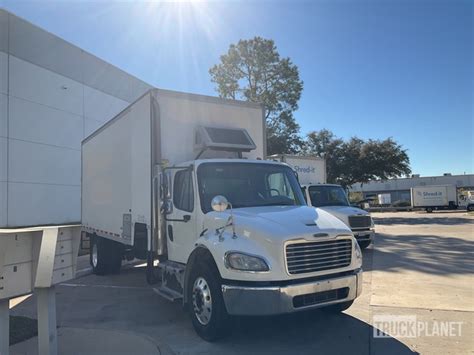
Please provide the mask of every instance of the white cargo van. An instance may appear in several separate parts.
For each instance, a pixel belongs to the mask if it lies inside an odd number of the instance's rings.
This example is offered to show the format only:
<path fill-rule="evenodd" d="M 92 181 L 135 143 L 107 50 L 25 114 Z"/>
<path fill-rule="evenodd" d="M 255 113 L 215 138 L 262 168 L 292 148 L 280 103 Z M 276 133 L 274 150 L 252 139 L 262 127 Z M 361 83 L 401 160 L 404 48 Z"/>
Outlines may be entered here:
<path fill-rule="evenodd" d="M 457 187 L 454 185 L 441 185 L 437 186 L 422 186 L 411 188 L 411 203 L 413 208 L 424 208 L 429 214 L 435 210 L 454 210 L 458 208 L 458 204 Z"/>
<path fill-rule="evenodd" d="M 307 207 L 294 173 L 286 164 L 261 160 L 265 155 L 265 130 L 263 110 L 261 105 L 197 95 L 179 93 L 155 89 L 149 92 L 85 140 L 82 145 L 82 219 L 84 232 L 92 236 L 91 263 L 96 273 L 118 272 L 123 256 L 147 258 L 147 277 L 150 283 L 160 279 L 155 292 L 170 300 L 180 300 L 189 311 L 197 333 L 206 340 L 215 340 L 227 332 L 231 315 L 266 315 L 295 312 L 321 307 L 338 312 L 348 308 L 362 290 L 362 253 L 350 229 L 338 219 L 325 211 Z"/>
<path fill-rule="evenodd" d="M 345 191 L 340 185 L 330 184 L 326 184 L 326 164 L 325 159 L 317 157 L 282 155 L 273 155 L 268 158 L 286 163 L 296 172 L 307 205 L 322 209 L 332 214 L 342 221 L 351 229 L 361 248 L 366 248 L 372 243 L 375 233 L 373 220 L 368 212 L 359 208 L 350 205 Z"/>

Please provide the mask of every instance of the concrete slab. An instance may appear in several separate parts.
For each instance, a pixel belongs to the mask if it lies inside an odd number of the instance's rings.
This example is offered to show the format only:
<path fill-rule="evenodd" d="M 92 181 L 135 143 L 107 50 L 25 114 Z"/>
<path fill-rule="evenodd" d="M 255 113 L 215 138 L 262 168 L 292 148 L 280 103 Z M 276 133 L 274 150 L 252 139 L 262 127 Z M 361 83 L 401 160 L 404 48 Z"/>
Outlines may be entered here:
<path fill-rule="evenodd" d="M 61 354 L 155 354 L 172 354 L 166 347 L 161 347 L 149 337 L 131 332 L 97 329 L 61 328 L 58 331 L 58 353 Z M 10 347 L 10 354 L 15 355 L 26 354 L 30 355 L 37 354 L 37 346 L 38 340 L 36 337 Z"/>
<path fill-rule="evenodd" d="M 197 336 L 187 315 L 179 303 L 171 303 L 158 297 L 146 282 L 144 268 L 136 265 L 124 268 L 120 274 L 103 277 L 87 275 L 57 287 L 57 308 L 59 330 L 70 328 L 127 332 L 132 328 L 134 334 L 153 339 L 159 346 L 161 351 L 166 348 L 181 354 L 313 354 L 412 354 L 417 353 L 472 354 L 474 347 L 472 336 L 473 312 L 419 308 L 416 303 L 424 299 L 410 300 L 410 307 L 401 307 L 402 297 L 393 307 L 387 305 L 391 295 L 408 296 L 418 290 L 399 290 L 394 282 L 400 277 L 419 281 L 417 288 L 420 293 L 439 277 L 450 278 L 449 283 L 439 283 L 439 295 L 451 292 L 452 287 L 463 287 L 470 268 L 455 259 L 466 257 L 464 237 L 469 241 L 470 232 L 464 228 L 465 216 L 456 214 L 436 215 L 429 225 L 425 220 L 425 215 L 377 214 L 377 228 L 382 234 L 376 236 L 376 244 L 363 251 L 364 257 L 364 291 L 352 307 L 343 314 L 331 315 L 321 311 L 276 317 L 252 317 L 236 319 L 232 336 L 216 343 L 207 343 Z M 379 329 L 374 320 L 374 316 L 414 316 L 417 321 L 431 326 L 444 322 L 462 322 L 462 333 L 454 336 L 435 336 L 423 333 L 411 339 L 389 332 L 385 338 L 375 338 L 374 333 Z M 10 310 L 12 314 L 36 317 L 35 295 Z M 422 229 L 425 236 L 442 236 L 425 246 L 415 242 L 421 237 L 407 238 L 414 231 L 422 235 Z M 371 305 L 374 291 L 383 292 L 384 306 Z M 433 303 L 431 299 L 440 297 L 427 291 L 425 303 Z M 373 274 L 383 272 L 382 277 L 375 281 Z M 407 236 L 401 249 L 400 235 Z M 469 294 L 463 293 L 468 302 L 474 302 Z M 147 354 L 136 348 L 131 354 Z M 83 337 L 84 342 L 95 341 L 94 338 Z M 389 263 L 383 264 L 384 256 L 388 256 Z M 453 255 L 453 244 L 458 252 Z M 437 253 L 428 253 L 431 247 Z M 128 347 L 120 353 L 128 353 Z M 103 338 L 108 342 L 116 339 Z M 418 272 L 417 277 L 410 272 Z"/>
<path fill-rule="evenodd" d="M 417 327 L 420 327 L 420 331 L 409 337 L 399 335 L 394 332 L 388 332 L 388 339 L 370 337 L 371 341 L 371 354 L 391 354 L 387 349 L 387 342 L 394 338 L 397 339 L 414 352 L 422 354 L 472 354 L 474 349 L 473 326 L 473 313 L 467 312 L 428 310 L 405 308 L 379 307 L 371 307 L 371 324 L 375 316 L 402 317 L 413 317 L 416 321 Z M 452 329 L 445 334 L 435 334 L 436 326 L 439 331 L 443 327 Z M 421 329 L 420 325 L 425 328 Z"/>
<path fill-rule="evenodd" d="M 472 262 L 474 255 L 474 218 L 462 212 L 457 214 L 430 214 L 398 213 L 394 216 L 389 214 L 374 214 L 377 232 L 382 234 L 376 239 L 372 270 L 372 292 L 370 305 L 377 306 L 466 311 L 470 312 L 474 311 L 474 266 Z"/>

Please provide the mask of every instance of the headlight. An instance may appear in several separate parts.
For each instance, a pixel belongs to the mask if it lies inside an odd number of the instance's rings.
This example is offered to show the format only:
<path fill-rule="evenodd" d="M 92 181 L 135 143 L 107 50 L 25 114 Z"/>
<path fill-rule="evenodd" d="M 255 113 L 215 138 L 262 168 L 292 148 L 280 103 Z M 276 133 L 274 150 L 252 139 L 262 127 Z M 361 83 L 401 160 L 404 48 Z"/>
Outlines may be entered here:
<path fill-rule="evenodd" d="M 232 269 L 243 271 L 253 271 L 260 272 L 269 271 L 269 267 L 263 258 L 256 256 L 246 254 L 237 252 L 228 252 L 225 257 L 226 266 Z"/>
<path fill-rule="evenodd" d="M 362 259 L 362 252 L 360 247 L 357 241 L 355 241 L 355 253 L 356 259 L 361 261 Z"/>

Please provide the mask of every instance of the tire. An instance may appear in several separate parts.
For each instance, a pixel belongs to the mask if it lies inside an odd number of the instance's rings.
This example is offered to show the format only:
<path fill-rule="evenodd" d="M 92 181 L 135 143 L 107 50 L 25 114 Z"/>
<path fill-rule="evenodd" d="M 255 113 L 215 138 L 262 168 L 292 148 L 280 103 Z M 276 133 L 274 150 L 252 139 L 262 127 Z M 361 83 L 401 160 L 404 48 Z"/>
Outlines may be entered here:
<path fill-rule="evenodd" d="M 468 205 L 467 207 L 467 211 L 472 212 L 470 211 L 474 211 L 474 205 L 470 204 L 472 205 Z"/>
<path fill-rule="evenodd" d="M 90 264 L 92 267 L 94 275 L 104 275 L 113 273 L 117 273 L 120 271 L 122 259 L 123 251 L 122 245 L 113 241 L 94 235 L 91 237 L 90 254 Z"/>
<path fill-rule="evenodd" d="M 123 258 L 124 250 L 123 245 L 119 243 L 113 241 L 107 240 L 109 246 L 108 246 L 110 251 L 109 258 L 109 273 L 114 274 L 120 273 Z"/>
<path fill-rule="evenodd" d="M 433 212 L 433 208 L 429 207 L 427 208 L 426 209 L 427 214 L 428 213 L 432 213 Z"/>
<path fill-rule="evenodd" d="M 362 241 L 358 242 L 359 245 L 361 249 L 366 249 L 371 243 L 371 241 L 369 240 L 365 240 L 367 241 Z"/>
<path fill-rule="evenodd" d="M 340 313 L 346 310 L 351 307 L 354 301 L 352 300 L 353 301 L 349 301 L 332 305 L 330 306 L 324 307 L 323 310 L 329 313 Z"/>
<path fill-rule="evenodd" d="M 192 319 L 192 323 L 197 334 L 203 339 L 209 342 L 215 341 L 224 337 L 229 333 L 230 325 L 230 318 L 226 310 L 222 294 L 220 276 L 216 268 L 204 263 L 196 263 L 191 273 L 187 289 L 188 291 L 188 310 Z"/>

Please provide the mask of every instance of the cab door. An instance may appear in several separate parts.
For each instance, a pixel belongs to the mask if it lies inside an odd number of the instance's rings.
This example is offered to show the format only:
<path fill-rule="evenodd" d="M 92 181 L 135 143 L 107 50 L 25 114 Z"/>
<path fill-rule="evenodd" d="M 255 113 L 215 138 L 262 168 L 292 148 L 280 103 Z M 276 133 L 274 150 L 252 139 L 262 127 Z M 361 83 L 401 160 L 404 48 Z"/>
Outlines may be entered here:
<path fill-rule="evenodd" d="M 193 249 L 196 238 L 196 219 L 194 195 L 195 185 L 193 175 L 193 171 L 190 167 L 186 169 L 174 171 L 172 175 L 172 211 L 165 216 L 166 222 L 166 231 L 168 250 L 168 258 L 173 261 L 186 263 L 189 256 Z"/>

